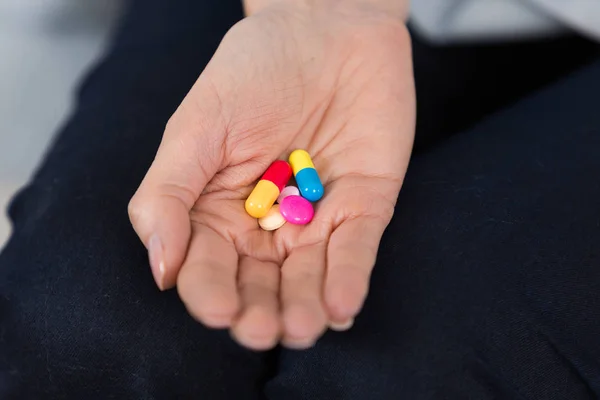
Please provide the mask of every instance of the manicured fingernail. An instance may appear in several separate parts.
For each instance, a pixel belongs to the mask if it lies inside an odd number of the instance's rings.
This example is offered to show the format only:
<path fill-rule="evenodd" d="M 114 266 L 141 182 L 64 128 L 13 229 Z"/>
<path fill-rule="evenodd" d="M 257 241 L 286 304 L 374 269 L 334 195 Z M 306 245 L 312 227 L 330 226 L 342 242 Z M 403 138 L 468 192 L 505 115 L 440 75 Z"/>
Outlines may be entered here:
<path fill-rule="evenodd" d="M 165 267 L 164 254 L 162 243 L 159 237 L 155 233 L 150 239 L 148 243 L 148 247 L 149 259 L 152 272 L 156 283 L 160 290 L 163 290 L 164 286 Z"/>
<path fill-rule="evenodd" d="M 352 327 L 354 323 L 354 320 L 355 319 L 351 318 L 346 321 L 342 323 L 338 323 L 331 321 L 329 324 L 330 329 L 331 329 L 335 331 L 344 331 L 348 330 Z"/>

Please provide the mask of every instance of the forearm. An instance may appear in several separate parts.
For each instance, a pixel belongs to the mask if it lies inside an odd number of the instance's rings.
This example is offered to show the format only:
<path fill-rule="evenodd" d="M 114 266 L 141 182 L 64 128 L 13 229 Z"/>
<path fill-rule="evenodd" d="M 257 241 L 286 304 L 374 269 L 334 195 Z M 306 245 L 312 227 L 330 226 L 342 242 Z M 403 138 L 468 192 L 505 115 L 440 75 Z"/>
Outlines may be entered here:
<path fill-rule="evenodd" d="M 363 4 L 367 5 L 371 4 L 396 16 L 401 19 L 406 20 L 408 16 L 409 0 L 242 0 L 246 15 L 251 15 L 270 5 L 275 3 L 294 2 L 302 2 L 311 7 L 326 5 L 335 6 L 350 2 Z"/>

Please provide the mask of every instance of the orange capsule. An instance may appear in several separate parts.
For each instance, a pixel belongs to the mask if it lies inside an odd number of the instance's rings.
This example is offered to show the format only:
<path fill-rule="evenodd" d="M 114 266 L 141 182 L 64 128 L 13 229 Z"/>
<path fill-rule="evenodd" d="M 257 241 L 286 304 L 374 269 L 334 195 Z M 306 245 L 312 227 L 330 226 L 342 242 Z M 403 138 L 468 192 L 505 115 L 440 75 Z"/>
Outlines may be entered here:
<path fill-rule="evenodd" d="M 245 202 L 245 208 L 248 214 L 253 217 L 258 219 L 264 217 L 269 211 L 277 199 L 280 193 L 288 182 L 292 174 L 292 170 L 290 165 L 285 161 L 279 160 L 272 163 L 257 184 Z"/>

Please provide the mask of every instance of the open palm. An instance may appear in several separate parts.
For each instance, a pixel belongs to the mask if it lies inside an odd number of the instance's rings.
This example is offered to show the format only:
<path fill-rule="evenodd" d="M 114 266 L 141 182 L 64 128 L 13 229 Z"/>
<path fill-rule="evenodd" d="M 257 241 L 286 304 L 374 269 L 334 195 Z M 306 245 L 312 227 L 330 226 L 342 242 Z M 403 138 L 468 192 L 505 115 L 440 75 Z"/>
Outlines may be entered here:
<path fill-rule="evenodd" d="M 229 328 L 240 343 L 255 349 L 271 348 L 280 340 L 289 347 L 310 347 L 328 326 L 349 326 L 364 302 L 380 239 L 390 220 L 410 155 L 414 126 L 414 102 L 408 36 L 402 22 L 382 12 L 361 13 L 310 10 L 281 3 L 249 17 L 230 30 L 219 49 L 168 124 L 155 161 L 130 204 L 130 216 L 135 229 L 148 248 L 155 278 L 161 290 L 177 285 L 180 296 L 192 315 L 210 327 Z M 325 197 L 317 204 L 314 220 L 306 226 L 287 224 L 275 232 L 264 232 L 244 210 L 244 201 L 263 172 L 275 159 L 286 159 L 290 152 L 299 148 L 310 152 L 325 187 Z"/>

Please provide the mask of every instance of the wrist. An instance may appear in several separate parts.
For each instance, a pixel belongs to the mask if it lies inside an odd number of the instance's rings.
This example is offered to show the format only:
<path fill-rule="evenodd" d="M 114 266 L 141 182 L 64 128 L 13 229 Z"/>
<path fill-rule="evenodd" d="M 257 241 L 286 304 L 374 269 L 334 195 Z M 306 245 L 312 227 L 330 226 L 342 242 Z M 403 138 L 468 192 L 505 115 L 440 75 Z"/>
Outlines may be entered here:
<path fill-rule="evenodd" d="M 332 12 L 343 11 L 350 5 L 356 8 L 366 10 L 373 9 L 390 15 L 403 21 L 407 21 L 409 8 L 409 0 L 243 0 L 244 9 L 247 16 L 252 15 L 270 6 L 277 4 L 282 5 L 289 4 L 314 10 L 314 9 L 327 10 Z"/>

